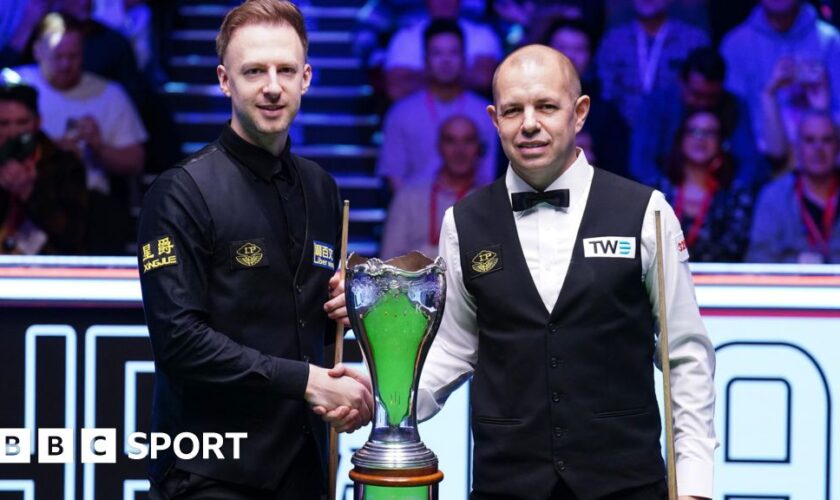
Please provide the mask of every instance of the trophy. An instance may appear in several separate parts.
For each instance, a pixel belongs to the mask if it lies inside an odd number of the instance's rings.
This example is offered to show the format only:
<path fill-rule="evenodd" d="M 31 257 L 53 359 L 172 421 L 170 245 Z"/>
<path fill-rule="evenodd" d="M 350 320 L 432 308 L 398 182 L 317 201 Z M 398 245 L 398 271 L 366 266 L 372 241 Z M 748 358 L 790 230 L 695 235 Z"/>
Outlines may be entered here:
<path fill-rule="evenodd" d="M 355 500 L 437 500 L 437 484 L 443 479 L 436 455 L 421 442 L 417 428 L 416 398 L 421 369 L 442 317 L 446 291 L 444 262 L 439 256 L 434 262 L 420 252 L 413 253 L 383 262 L 377 258 L 367 259 L 354 254 L 349 258 L 345 282 L 346 300 L 351 325 L 360 344 L 371 374 L 373 394 L 375 402 L 372 431 L 366 443 L 351 458 L 354 468 L 349 474 L 354 483 Z"/>

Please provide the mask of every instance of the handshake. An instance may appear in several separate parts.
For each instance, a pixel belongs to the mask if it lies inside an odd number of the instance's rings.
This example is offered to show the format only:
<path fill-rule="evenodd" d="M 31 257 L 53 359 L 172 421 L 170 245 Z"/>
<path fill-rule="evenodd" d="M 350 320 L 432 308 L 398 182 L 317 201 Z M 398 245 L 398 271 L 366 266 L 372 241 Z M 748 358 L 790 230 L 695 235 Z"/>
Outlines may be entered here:
<path fill-rule="evenodd" d="M 372 419 L 374 403 L 369 375 L 351 369 L 340 364 L 329 370 L 310 364 L 310 371 L 305 393 L 305 399 L 314 412 L 335 428 L 337 432 L 346 432 L 351 433 L 367 424 Z"/>

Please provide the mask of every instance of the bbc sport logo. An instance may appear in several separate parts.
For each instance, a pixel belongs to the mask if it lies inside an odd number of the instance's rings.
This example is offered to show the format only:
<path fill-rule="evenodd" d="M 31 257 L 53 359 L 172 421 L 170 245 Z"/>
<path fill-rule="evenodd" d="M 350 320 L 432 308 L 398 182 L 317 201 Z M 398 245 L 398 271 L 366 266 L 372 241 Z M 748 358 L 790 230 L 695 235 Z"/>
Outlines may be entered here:
<path fill-rule="evenodd" d="M 241 441 L 247 438 L 247 433 L 239 432 L 213 433 L 209 432 L 198 435 L 187 432 L 179 433 L 173 438 L 165 433 L 155 432 L 148 434 L 141 432 L 135 432 L 128 435 L 127 457 L 133 460 L 142 460 L 148 457 L 155 459 L 161 452 L 171 449 L 177 458 L 183 460 L 197 459 L 200 454 L 202 459 L 225 459 L 239 460 Z M 32 442 L 33 433 L 31 429 L 23 428 L 0 428 L 0 463 L 31 463 L 33 444 L 37 445 L 37 463 L 74 463 L 76 459 L 76 429 L 66 428 L 38 428 L 36 443 Z M 113 428 L 82 428 L 78 442 L 81 463 L 116 463 L 117 453 L 117 430 Z M 230 457 L 224 455 L 221 447 L 230 439 L 231 448 Z"/>

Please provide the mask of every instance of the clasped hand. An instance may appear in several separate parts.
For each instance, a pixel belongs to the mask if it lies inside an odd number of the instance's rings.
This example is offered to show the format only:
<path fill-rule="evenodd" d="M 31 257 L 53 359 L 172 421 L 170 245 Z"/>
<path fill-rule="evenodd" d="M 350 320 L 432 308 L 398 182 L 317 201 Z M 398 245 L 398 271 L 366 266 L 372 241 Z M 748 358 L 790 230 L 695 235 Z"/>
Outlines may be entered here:
<path fill-rule="evenodd" d="M 367 424 L 373 415 L 373 400 L 370 380 L 367 375 L 340 364 L 329 370 L 314 365 L 310 365 L 310 372 L 305 397 L 314 412 L 335 428 L 339 432 L 346 432 L 351 433 Z"/>
<path fill-rule="evenodd" d="M 313 411 L 338 431 L 351 433 L 367 424 L 372 418 L 374 405 L 370 379 L 368 375 L 339 364 L 329 370 L 311 364 L 309 380 L 306 391 L 306 399 Z M 323 306 L 329 318 L 345 326 L 349 325 L 348 315 L 345 302 L 344 283 L 338 270 L 329 281 L 329 299 Z"/>

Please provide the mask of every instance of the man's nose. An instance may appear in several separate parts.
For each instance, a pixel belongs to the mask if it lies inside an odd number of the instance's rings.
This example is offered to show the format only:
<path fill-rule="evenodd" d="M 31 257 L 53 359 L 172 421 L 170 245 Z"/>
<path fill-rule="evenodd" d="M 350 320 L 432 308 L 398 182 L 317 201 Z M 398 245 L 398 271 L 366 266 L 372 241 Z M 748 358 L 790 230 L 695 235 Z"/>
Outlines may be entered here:
<path fill-rule="evenodd" d="M 523 120 L 521 128 L 523 134 L 528 135 L 533 135 L 537 133 L 540 129 L 540 125 L 538 120 L 533 109 L 525 109 L 523 115 Z"/>
<path fill-rule="evenodd" d="M 273 69 L 267 72 L 267 80 L 263 90 L 264 93 L 269 94 L 273 96 L 278 96 L 282 93 L 282 89 L 277 71 Z"/>

